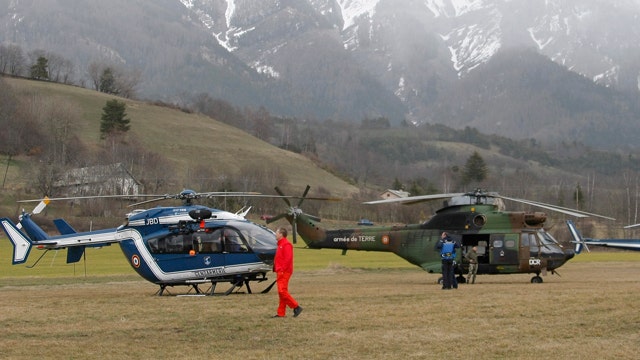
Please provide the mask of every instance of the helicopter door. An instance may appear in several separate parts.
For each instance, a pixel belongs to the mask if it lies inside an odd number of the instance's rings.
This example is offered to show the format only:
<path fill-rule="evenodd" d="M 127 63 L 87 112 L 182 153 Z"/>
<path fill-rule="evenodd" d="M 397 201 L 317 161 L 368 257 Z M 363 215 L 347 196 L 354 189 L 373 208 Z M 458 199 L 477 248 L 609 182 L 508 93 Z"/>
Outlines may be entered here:
<path fill-rule="evenodd" d="M 490 263 L 493 265 L 514 265 L 518 264 L 518 234 L 492 234 L 490 240 Z"/>
<path fill-rule="evenodd" d="M 156 238 L 149 239 L 147 243 L 148 248 L 155 261 L 162 271 L 169 273 L 180 271 L 185 271 L 224 266 L 224 259 L 220 251 L 217 250 L 215 246 L 217 237 L 219 244 L 220 232 L 197 232 L 195 233 L 172 233 Z"/>
<path fill-rule="evenodd" d="M 519 263 L 519 271 L 529 271 L 532 263 L 531 259 L 537 256 L 537 252 L 538 246 L 534 234 L 530 233 L 522 232 L 520 240 Z M 534 252 L 536 253 L 534 256 Z"/>
<path fill-rule="evenodd" d="M 225 256 L 225 263 L 227 267 L 241 265 L 254 261 L 256 256 L 249 248 L 240 234 L 236 229 L 229 228 L 225 228 L 223 234 L 222 240 L 224 256 Z"/>

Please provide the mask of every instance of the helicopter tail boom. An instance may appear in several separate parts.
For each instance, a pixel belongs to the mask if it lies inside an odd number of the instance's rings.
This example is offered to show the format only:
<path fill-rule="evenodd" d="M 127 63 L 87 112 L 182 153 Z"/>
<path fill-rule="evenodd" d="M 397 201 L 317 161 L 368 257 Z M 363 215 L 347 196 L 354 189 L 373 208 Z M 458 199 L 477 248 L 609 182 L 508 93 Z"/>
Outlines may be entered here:
<path fill-rule="evenodd" d="M 14 248 L 12 264 L 20 264 L 25 263 L 27 259 L 33 244 L 33 242 L 26 236 L 17 227 L 10 219 L 6 218 L 0 219 L 0 223 L 4 231 L 11 242 Z"/>

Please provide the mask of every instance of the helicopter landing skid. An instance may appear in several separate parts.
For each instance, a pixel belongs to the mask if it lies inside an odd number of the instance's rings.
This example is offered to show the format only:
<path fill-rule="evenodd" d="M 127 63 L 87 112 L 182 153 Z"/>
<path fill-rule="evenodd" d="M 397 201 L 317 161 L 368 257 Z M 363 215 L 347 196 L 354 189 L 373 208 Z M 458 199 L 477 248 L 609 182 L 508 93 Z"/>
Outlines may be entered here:
<path fill-rule="evenodd" d="M 234 292 L 235 289 L 239 289 L 234 293 L 240 293 L 239 291 L 243 285 L 246 287 L 248 295 L 253 293 L 249 282 L 253 281 L 262 282 L 267 280 L 266 276 L 261 278 L 254 278 L 250 279 L 246 278 L 231 282 L 231 287 L 222 293 L 215 293 L 216 286 L 219 281 L 212 281 L 211 289 L 208 291 L 208 295 L 213 296 L 226 296 Z M 269 292 L 275 283 L 275 281 L 261 292 L 263 294 Z"/>
<path fill-rule="evenodd" d="M 268 280 L 265 273 L 261 273 L 259 274 L 253 274 L 242 276 L 238 276 L 231 278 L 223 278 L 205 279 L 189 280 L 184 283 L 176 284 L 159 284 L 160 288 L 155 295 L 160 296 L 165 295 L 165 291 L 168 295 L 172 295 L 167 288 L 169 286 L 183 285 L 190 286 L 187 295 L 191 294 L 193 296 L 226 296 L 235 293 L 244 293 L 239 290 L 244 286 L 247 288 L 246 293 L 251 294 L 253 293 L 250 285 L 250 281 L 261 282 Z M 231 287 L 222 293 L 216 293 L 215 291 L 218 283 L 225 282 L 231 283 Z M 264 294 L 269 292 L 276 282 L 274 280 L 270 285 L 260 292 L 260 293 Z M 210 284 L 210 288 L 206 291 L 202 291 L 199 286 L 202 284 Z"/>

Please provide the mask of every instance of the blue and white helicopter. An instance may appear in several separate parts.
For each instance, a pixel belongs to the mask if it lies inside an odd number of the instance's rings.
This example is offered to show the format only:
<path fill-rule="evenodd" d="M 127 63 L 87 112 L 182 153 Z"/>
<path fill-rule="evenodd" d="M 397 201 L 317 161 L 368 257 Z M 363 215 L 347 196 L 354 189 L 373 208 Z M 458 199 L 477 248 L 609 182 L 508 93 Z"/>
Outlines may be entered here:
<path fill-rule="evenodd" d="M 603 239 L 583 238 L 577 230 L 575 230 L 575 226 L 573 223 L 569 224 L 568 222 L 570 230 L 572 233 L 576 243 L 580 246 L 584 247 L 588 250 L 588 245 L 592 245 L 596 246 L 607 247 L 623 250 L 640 251 L 640 239 Z M 628 229 L 640 226 L 640 224 L 635 224 L 623 227 L 626 229 Z"/>
<path fill-rule="evenodd" d="M 135 205 L 166 199 L 183 199 L 183 205 L 176 207 L 157 207 L 145 210 L 135 210 L 128 214 L 125 223 L 116 228 L 85 232 L 76 232 L 64 219 L 55 219 L 54 224 L 61 235 L 49 237 L 32 219 L 32 214 L 22 211 L 17 225 L 7 218 L 0 218 L 0 224 L 13 245 L 13 265 L 26 262 L 32 248 L 47 250 L 67 249 L 67 263 L 79 262 L 86 247 L 100 247 L 118 243 L 131 266 L 143 278 L 160 286 L 157 295 L 162 295 L 168 286 L 184 285 L 189 286 L 199 295 L 214 295 L 217 283 L 230 283 L 231 287 L 222 294 L 227 295 L 243 286 L 251 293 L 250 282 L 262 282 L 267 280 L 266 274 L 271 271 L 277 244 L 274 232 L 266 227 L 244 219 L 249 209 L 234 213 L 192 204 L 194 199 L 222 196 L 262 196 L 257 193 L 197 193 L 191 190 L 186 190 L 176 195 L 147 195 L 158 197 Z M 41 212 L 50 200 L 62 200 L 71 198 L 45 199 L 34 208 L 33 215 Z M 209 289 L 203 292 L 199 289 L 199 285 L 210 285 Z M 269 292 L 273 283 L 261 292 Z"/>

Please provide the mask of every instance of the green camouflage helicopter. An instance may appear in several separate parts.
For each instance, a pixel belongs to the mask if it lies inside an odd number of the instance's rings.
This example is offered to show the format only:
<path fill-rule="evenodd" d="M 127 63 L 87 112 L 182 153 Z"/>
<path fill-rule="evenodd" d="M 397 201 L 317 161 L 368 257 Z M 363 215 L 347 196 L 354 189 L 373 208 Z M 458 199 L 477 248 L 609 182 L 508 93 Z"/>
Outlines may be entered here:
<path fill-rule="evenodd" d="M 348 250 L 380 251 L 391 252 L 431 273 L 441 273 L 441 258 L 436 246 L 443 231 L 447 232 L 452 239 L 460 244 L 462 249 L 456 256 L 458 281 L 464 283 L 469 264 L 462 255 L 476 245 L 478 256 L 478 274 L 506 274 L 525 273 L 536 274 L 531 279 L 531 283 L 543 283 L 540 274 L 553 273 L 579 251 L 579 245 L 575 249 L 566 249 L 543 228 L 547 217 L 544 212 L 504 211 L 504 200 L 514 201 L 578 217 L 594 216 L 614 220 L 609 217 L 527 200 L 502 196 L 496 193 L 479 190 L 472 192 L 429 195 L 366 202 L 365 204 L 401 203 L 410 204 L 439 199 L 450 199 L 425 223 L 388 226 L 371 226 L 346 229 L 326 229 L 321 226 L 319 218 L 305 213 L 299 208 L 309 190 L 308 185 L 297 205 L 293 206 L 277 186 L 276 191 L 281 195 L 289 207 L 287 212 L 269 219 L 268 223 L 284 218 L 293 226 L 294 243 L 298 233 L 309 248 L 316 249 L 327 248 L 343 250 L 343 255 Z"/>

